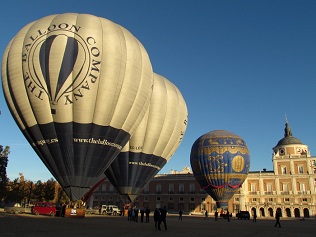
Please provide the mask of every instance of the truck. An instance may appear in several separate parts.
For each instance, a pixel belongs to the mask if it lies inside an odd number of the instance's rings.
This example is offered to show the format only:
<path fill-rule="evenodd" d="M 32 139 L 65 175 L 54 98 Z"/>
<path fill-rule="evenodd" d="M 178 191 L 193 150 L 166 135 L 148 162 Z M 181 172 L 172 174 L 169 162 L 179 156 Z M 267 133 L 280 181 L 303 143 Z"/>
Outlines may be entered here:
<path fill-rule="evenodd" d="M 4 208 L 4 212 L 15 214 L 18 213 L 32 213 L 32 205 L 30 205 L 26 204 L 25 206 L 21 206 L 19 203 L 15 203 L 14 205 L 5 206 Z"/>
<path fill-rule="evenodd" d="M 101 207 L 101 211 L 100 213 L 104 215 L 106 214 L 108 215 L 112 215 L 116 216 L 117 215 L 121 215 L 121 210 L 117 207 L 119 206 L 113 205 L 102 205 Z"/>

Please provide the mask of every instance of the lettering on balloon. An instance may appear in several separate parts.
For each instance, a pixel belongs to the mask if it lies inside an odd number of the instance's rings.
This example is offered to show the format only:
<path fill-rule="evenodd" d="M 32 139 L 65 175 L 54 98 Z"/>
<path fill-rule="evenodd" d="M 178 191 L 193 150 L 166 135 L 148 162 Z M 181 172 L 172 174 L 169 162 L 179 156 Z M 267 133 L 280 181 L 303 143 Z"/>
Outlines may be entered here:
<path fill-rule="evenodd" d="M 76 143 L 87 143 L 100 145 L 109 146 L 116 148 L 120 150 L 122 149 L 122 146 L 116 143 L 110 142 L 105 139 L 101 139 L 87 138 L 73 138 L 73 142 Z M 36 141 L 36 144 L 39 145 L 43 145 L 47 144 L 48 145 L 53 143 L 57 143 L 58 142 L 58 138 L 54 138 L 52 139 L 48 139 Z"/>
<path fill-rule="evenodd" d="M 130 150 L 141 150 L 144 148 L 141 146 L 130 146 Z"/>
<path fill-rule="evenodd" d="M 22 53 L 23 72 L 25 85 L 29 93 L 39 100 L 43 100 L 48 98 L 53 108 L 59 103 L 65 106 L 72 104 L 81 99 L 95 87 L 99 77 L 101 61 L 101 54 L 96 37 L 89 35 L 85 35 L 81 34 L 81 26 L 65 23 L 53 24 L 45 29 L 37 29 L 29 33 L 25 41 Z M 55 109 L 52 109 L 52 114 L 56 113 Z"/>
<path fill-rule="evenodd" d="M 162 169 L 158 166 L 151 163 L 144 162 L 138 161 L 140 162 L 134 161 L 129 161 L 129 165 L 134 165 L 145 166 L 154 168 L 158 170 Z"/>

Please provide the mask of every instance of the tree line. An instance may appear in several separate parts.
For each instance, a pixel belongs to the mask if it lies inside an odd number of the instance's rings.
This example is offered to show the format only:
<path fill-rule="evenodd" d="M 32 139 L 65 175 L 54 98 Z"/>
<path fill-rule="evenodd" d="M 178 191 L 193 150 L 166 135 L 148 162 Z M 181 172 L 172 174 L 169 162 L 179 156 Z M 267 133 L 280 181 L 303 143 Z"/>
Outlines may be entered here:
<path fill-rule="evenodd" d="M 10 149 L 9 145 L 4 148 L 0 144 L 0 205 L 2 206 L 8 204 L 14 203 L 18 203 L 24 206 L 28 204 L 34 204 L 39 201 L 50 201 L 58 203 L 65 203 L 69 202 L 69 199 L 65 193 L 60 185 L 52 178 L 43 183 L 40 179 L 36 182 L 25 179 L 23 173 L 20 173 L 18 178 L 11 181 L 7 176 L 6 169 L 8 165 Z"/>

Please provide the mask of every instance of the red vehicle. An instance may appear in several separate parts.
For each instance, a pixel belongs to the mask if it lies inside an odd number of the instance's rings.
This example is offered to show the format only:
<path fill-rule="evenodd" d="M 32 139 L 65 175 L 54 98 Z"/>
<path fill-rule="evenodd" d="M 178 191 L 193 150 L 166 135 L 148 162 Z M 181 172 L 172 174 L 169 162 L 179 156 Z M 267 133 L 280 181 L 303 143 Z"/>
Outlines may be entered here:
<path fill-rule="evenodd" d="M 56 203 L 48 202 L 38 202 L 32 209 L 32 213 L 36 215 L 45 215 L 56 216 L 56 215 L 59 210 L 56 205 Z"/>

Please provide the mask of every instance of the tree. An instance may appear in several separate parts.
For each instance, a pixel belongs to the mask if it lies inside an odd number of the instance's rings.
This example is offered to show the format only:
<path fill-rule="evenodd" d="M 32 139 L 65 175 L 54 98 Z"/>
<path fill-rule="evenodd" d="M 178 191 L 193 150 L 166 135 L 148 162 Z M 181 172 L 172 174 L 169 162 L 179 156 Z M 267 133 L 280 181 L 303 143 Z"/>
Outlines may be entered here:
<path fill-rule="evenodd" d="M 8 163 L 8 156 L 10 152 L 10 148 L 11 147 L 7 146 L 3 149 L 3 147 L 4 146 L 0 145 L 0 200 L 2 200 L 6 197 L 7 191 L 8 180 L 6 170 Z"/>
<path fill-rule="evenodd" d="M 35 184 L 35 186 L 33 190 L 33 194 L 35 199 L 38 201 L 43 201 L 44 197 L 44 185 L 39 179 Z"/>
<path fill-rule="evenodd" d="M 49 179 L 45 184 L 44 182 L 44 198 L 46 201 L 50 201 L 54 200 L 55 194 L 55 188 L 56 182 L 53 178 Z"/>

